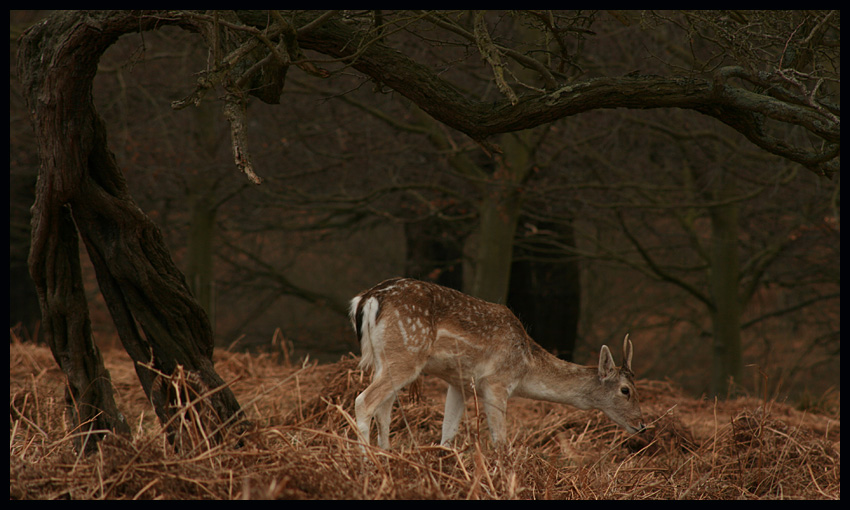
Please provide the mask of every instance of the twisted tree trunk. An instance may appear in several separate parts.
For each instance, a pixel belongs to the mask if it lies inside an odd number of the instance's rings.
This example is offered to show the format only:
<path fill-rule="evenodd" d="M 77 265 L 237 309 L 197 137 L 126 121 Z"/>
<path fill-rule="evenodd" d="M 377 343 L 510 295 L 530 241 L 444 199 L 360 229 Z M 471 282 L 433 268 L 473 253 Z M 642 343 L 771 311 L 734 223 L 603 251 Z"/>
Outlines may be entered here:
<path fill-rule="evenodd" d="M 115 405 L 109 376 L 93 341 L 81 275 L 77 239 L 81 236 L 96 272 L 98 283 L 124 346 L 135 363 L 136 372 L 163 425 L 179 410 L 174 403 L 203 396 L 211 413 L 210 430 L 218 430 L 221 425 L 235 421 L 241 414 L 240 404 L 215 371 L 212 363 L 213 335 L 207 315 L 193 297 L 182 273 L 174 264 L 159 229 L 133 201 L 119 167 L 108 148 L 105 125 L 94 109 L 92 83 L 100 56 L 121 35 L 162 25 L 171 21 L 138 13 L 118 12 L 73 12 L 59 12 L 33 27 L 23 36 L 19 58 L 19 69 L 39 146 L 40 168 L 36 199 L 33 207 L 30 270 L 38 292 L 43 317 L 45 338 L 68 380 L 67 400 L 75 422 L 89 430 L 129 432 L 129 428 Z M 181 389 L 163 379 L 177 372 L 180 365 L 189 376 Z M 78 443 L 90 451 L 100 435 L 83 435 Z M 170 426 L 169 435 L 173 440 L 176 430 Z"/>

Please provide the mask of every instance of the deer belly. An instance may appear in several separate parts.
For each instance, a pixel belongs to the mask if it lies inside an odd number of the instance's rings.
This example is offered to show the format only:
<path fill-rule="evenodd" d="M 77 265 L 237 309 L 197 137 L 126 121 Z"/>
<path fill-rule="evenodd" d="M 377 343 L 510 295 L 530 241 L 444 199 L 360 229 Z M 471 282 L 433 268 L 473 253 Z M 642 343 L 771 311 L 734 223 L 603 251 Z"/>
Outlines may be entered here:
<path fill-rule="evenodd" d="M 460 387 L 468 385 L 470 381 L 486 377 L 495 371 L 488 361 L 488 353 L 482 344 L 473 342 L 461 335 L 440 329 L 423 370 L 427 374 L 437 376 L 451 384 Z"/>

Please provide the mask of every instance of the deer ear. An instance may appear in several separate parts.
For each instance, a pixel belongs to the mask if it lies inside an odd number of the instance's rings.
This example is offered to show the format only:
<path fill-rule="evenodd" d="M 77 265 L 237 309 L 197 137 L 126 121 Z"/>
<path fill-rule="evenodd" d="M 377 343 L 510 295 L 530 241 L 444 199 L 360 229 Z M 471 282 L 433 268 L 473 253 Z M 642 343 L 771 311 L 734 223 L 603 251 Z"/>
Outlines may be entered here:
<path fill-rule="evenodd" d="M 633 354 L 633 346 L 628 334 L 627 333 L 624 339 L 623 350 L 623 366 L 624 370 L 628 372 L 632 372 L 631 366 Z"/>
<path fill-rule="evenodd" d="M 600 352 L 599 361 L 598 372 L 600 380 L 606 379 L 616 375 L 616 366 L 610 351 L 606 345 L 603 345 Z"/>

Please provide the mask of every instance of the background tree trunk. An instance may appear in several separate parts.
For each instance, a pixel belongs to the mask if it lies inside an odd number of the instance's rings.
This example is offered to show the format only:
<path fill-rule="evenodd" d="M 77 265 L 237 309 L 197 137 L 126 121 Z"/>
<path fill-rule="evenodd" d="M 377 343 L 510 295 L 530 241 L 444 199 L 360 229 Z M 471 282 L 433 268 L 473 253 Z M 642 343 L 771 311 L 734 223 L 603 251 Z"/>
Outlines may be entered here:
<path fill-rule="evenodd" d="M 492 190 L 492 195 L 485 197 L 479 206 L 479 215 L 480 223 L 474 260 L 474 273 L 468 293 L 472 295 L 491 302 L 505 304 L 507 296 L 513 250 L 513 244 L 519 211 L 519 198 L 514 190 L 497 189 Z"/>
<path fill-rule="evenodd" d="M 208 172 L 199 169 L 191 175 L 187 176 L 190 188 L 188 192 L 188 201 L 190 205 L 190 217 L 189 234 L 187 240 L 187 262 L 186 267 L 187 277 L 193 294 L 211 319 L 211 323 L 215 329 L 215 280 L 213 270 L 213 258 L 216 235 L 216 216 L 221 202 L 216 193 L 218 180 Z M 194 126 L 195 141 L 202 149 L 196 156 L 200 161 L 210 165 L 215 164 L 220 145 L 225 134 L 220 128 L 221 112 L 214 103 L 204 102 L 190 109 Z"/>
<path fill-rule="evenodd" d="M 191 204 L 191 215 L 187 248 L 187 274 L 193 294 L 209 317 L 214 319 L 215 305 L 213 269 L 213 241 L 215 233 L 215 224 L 216 210 L 206 195 L 200 194 L 192 197 Z"/>
<path fill-rule="evenodd" d="M 516 246 L 514 250 L 514 261 L 511 268 L 510 287 L 507 304 L 523 323 L 529 335 L 543 347 L 562 359 L 572 361 L 578 332 L 578 322 L 581 310 L 581 289 L 579 264 L 574 258 L 564 261 L 554 261 L 542 260 L 529 250 Z M 552 222 L 535 222 L 536 227 L 541 230 L 555 232 L 567 245 L 575 246 L 573 226 Z"/>
<path fill-rule="evenodd" d="M 738 206 L 736 202 L 730 201 L 724 204 L 710 207 L 709 212 L 712 230 L 709 284 L 714 306 L 711 310 L 711 317 L 713 328 L 713 349 L 712 394 L 724 397 L 741 381 L 743 370 L 740 323 L 741 311 L 741 302 L 738 292 L 739 281 L 738 230 Z M 735 193 L 734 177 L 726 170 L 722 172 L 718 201 L 733 197 Z"/>
<path fill-rule="evenodd" d="M 407 249 L 405 275 L 409 277 L 430 281 L 445 286 L 459 290 L 463 289 L 462 250 L 462 241 L 458 240 L 456 230 L 450 222 L 430 218 L 423 221 L 404 223 L 406 245 Z"/>

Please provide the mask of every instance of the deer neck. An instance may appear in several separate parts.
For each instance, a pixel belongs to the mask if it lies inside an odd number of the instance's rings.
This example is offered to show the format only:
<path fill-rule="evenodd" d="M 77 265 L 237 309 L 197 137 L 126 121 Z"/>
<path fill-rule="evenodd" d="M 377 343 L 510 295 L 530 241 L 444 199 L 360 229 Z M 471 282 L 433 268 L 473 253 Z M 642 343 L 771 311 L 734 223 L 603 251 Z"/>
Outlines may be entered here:
<path fill-rule="evenodd" d="M 565 361 L 540 348 L 531 358 L 528 369 L 514 393 L 516 396 L 571 405 L 580 409 L 587 409 L 593 407 L 592 398 L 595 389 L 599 384 L 597 367 L 579 365 Z"/>

